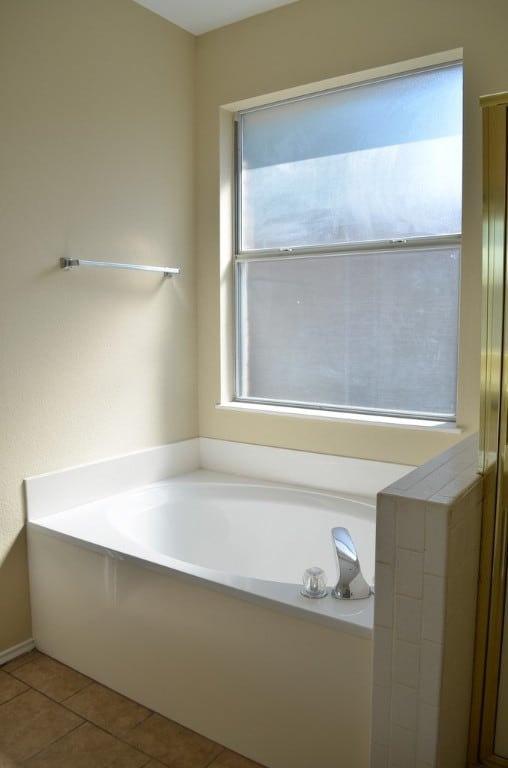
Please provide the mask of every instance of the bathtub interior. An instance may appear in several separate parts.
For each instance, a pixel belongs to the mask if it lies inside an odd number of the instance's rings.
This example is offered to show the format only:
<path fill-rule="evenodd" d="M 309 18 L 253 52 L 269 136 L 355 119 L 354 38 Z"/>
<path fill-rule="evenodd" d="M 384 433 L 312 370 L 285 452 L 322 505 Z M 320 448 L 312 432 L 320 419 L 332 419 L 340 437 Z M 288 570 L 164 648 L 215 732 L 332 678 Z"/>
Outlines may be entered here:
<path fill-rule="evenodd" d="M 149 550 L 208 569 L 276 582 L 299 583 L 305 568 L 316 565 L 325 569 L 330 586 L 334 579 L 336 567 L 331 539 L 331 529 L 336 526 L 346 527 L 351 533 L 367 578 L 372 581 L 374 574 L 375 509 L 371 503 L 334 494 L 254 482 L 250 479 L 241 480 L 210 472 L 199 471 L 103 502 L 109 523 L 119 530 L 123 536 Z"/>

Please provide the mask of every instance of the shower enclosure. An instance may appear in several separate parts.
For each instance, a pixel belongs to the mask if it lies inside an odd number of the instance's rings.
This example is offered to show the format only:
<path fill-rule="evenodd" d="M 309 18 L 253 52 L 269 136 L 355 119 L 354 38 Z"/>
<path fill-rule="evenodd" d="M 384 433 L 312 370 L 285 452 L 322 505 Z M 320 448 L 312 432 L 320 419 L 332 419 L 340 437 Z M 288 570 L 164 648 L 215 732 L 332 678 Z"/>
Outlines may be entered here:
<path fill-rule="evenodd" d="M 483 276 L 483 305 L 482 382 L 480 459 L 484 475 L 484 503 L 482 537 L 482 558 L 479 590 L 475 677 L 470 750 L 470 766 L 508 767 L 508 611 L 507 570 L 508 518 L 508 300 L 507 225 L 508 93 L 484 97 L 481 101 L 483 124 L 483 183 L 484 187 Z"/>

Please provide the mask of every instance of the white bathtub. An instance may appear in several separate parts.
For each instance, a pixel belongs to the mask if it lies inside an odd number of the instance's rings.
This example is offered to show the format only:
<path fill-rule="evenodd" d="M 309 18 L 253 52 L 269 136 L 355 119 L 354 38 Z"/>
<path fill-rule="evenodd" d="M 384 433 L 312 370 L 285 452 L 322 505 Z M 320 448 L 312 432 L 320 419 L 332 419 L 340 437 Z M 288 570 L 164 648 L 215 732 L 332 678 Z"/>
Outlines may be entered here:
<path fill-rule="evenodd" d="M 301 594 L 302 576 L 306 568 L 317 565 L 325 570 L 328 586 L 333 586 L 337 578 L 335 557 L 331 540 L 331 529 L 335 526 L 347 527 L 355 543 L 365 577 L 372 585 L 374 577 L 375 507 L 365 499 L 265 482 L 202 470 L 39 518 L 30 525 L 104 552 L 112 559 L 127 558 L 191 578 L 207 586 L 221 587 L 252 600 L 277 602 L 282 609 L 293 614 L 310 614 L 316 620 L 369 638 L 372 630 L 373 599 L 358 601 L 338 601 L 330 597 L 322 600 L 309 599 Z"/>
<path fill-rule="evenodd" d="M 341 764 L 367 768 L 369 761 L 372 666 L 373 597 L 357 601 L 338 601 L 329 596 L 314 601 L 300 594 L 303 569 L 317 564 L 326 570 L 330 586 L 337 579 L 330 530 L 338 524 L 349 529 L 358 550 L 365 578 L 372 583 L 374 564 L 375 510 L 371 500 L 330 491 L 316 491 L 200 470 L 109 498 L 65 509 L 73 475 L 67 475 L 65 491 L 58 491 L 49 475 L 27 482 L 29 559 L 34 641 L 41 650 L 147 706 L 270 768 L 336 768 Z M 35 487 L 45 499 L 43 504 L 35 503 Z M 50 513 L 52 497 L 57 511 Z"/>

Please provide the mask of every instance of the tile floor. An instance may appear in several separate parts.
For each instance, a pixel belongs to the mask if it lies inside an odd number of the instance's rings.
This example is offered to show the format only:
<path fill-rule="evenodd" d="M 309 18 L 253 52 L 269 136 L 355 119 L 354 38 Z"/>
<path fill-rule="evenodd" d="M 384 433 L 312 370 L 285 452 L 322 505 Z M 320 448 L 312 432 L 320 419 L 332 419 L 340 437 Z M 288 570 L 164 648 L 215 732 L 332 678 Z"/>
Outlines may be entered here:
<path fill-rule="evenodd" d="M 261 768 L 263 767 L 179 725 L 99 684 L 70 668 L 35 650 L 0 666 L 0 768 L 114 768 Z"/>

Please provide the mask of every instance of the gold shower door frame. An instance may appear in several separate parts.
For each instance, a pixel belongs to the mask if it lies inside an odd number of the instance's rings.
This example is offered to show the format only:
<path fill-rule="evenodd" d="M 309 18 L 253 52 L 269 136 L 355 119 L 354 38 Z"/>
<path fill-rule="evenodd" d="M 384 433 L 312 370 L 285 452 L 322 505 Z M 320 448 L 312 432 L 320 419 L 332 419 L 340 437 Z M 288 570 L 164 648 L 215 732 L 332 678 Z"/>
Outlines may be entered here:
<path fill-rule="evenodd" d="M 503 653 L 508 655 L 508 636 L 503 651 L 503 636 L 506 603 L 508 488 L 508 287 L 506 262 L 507 222 L 507 183 L 508 93 L 482 97 L 483 140 L 483 263 L 480 460 L 484 475 L 484 492 L 475 666 L 471 725 L 470 766 L 508 767 L 508 756 L 496 755 L 496 727 L 498 719 L 499 684 Z"/>

